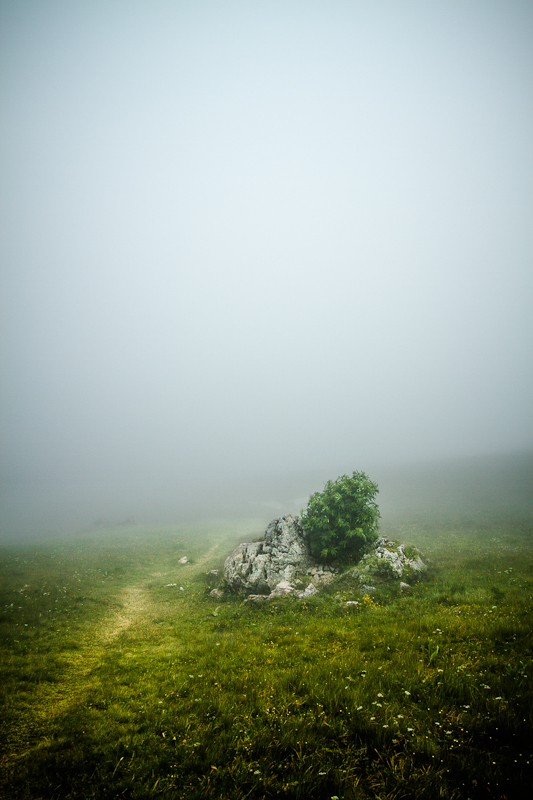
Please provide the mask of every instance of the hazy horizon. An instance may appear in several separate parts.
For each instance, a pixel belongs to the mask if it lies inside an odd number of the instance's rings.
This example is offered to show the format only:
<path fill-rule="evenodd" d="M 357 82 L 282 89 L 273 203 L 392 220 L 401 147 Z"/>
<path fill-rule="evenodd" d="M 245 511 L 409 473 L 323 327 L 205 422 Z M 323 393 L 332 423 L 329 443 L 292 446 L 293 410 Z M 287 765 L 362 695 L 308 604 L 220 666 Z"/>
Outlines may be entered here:
<path fill-rule="evenodd" d="M 1 211 L 1 386 L 2 535 L 88 524 L 100 517 L 169 516 L 203 504 L 202 491 L 223 495 L 225 488 L 309 473 L 325 480 L 351 470 L 386 472 L 389 467 L 533 453 L 532 281 L 533 4 L 518 0 L 452 0 L 434 5 L 419 1 L 225 2 L 6 0 L 0 5 Z"/>

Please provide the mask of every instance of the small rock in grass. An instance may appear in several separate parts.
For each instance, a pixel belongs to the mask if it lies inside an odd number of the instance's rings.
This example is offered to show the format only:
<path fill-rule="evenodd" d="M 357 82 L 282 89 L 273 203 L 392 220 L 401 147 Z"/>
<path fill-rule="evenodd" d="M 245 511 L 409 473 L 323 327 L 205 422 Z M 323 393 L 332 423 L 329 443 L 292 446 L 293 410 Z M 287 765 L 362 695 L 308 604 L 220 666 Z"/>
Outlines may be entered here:
<path fill-rule="evenodd" d="M 318 592 L 317 588 L 315 587 L 313 583 L 309 583 L 305 590 L 301 591 L 295 593 L 295 596 L 299 599 L 305 599 L 312 596 L 317 594 Z"/>
<path fill-rule="evenodd" d="M 262 604 L 268 602 L 270 599 L 270 595 L 257 595 L 250 594 L 244 603 L 251 603 Z"/>
<path fill-rule="evenodd" d="M 280 581 L 271 592 L 271 597 L 282 596 L 290 594 L 294 591 L 294 587 L 287 581 Z"/>

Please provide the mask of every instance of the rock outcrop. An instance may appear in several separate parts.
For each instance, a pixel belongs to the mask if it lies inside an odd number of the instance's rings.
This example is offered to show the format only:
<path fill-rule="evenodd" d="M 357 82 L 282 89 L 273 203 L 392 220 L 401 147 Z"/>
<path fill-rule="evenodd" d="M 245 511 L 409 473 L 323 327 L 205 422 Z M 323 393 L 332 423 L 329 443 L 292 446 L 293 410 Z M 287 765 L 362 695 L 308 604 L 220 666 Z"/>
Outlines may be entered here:
<path fill-rule="evenodd" d="M 370 578 L 383 580 L 413 577 L 418 578 L 421 573 L 427 570 L 427 566 L 422 560 L 420 551 L 411 545 L 399 544 L 389 540 L 385 537 L 380 537 L 373 545 L 372 550 L 363 557 L 353 575 L 363 583 Z M 368 585 L 360 588 L 368 589 Z M 409 584 L 403 584 L 405 588 Z"/>
<path fill-rule="evenodd" d="M 287 515 L 271 522 L 265 532 L 264 541 L 240 544 L 226 560 L 224 568 L 224 576 L 227 584 L 233 589 L 265 594 L 273 591 L 281 583 L 291 584 L 297 573 L 301 573 L 315 563 L 309 554 L 305 538 L 305 534 L 298 517 Z"/>
<path fill-rule="evenodd" d="M 266 530 L 263 540 L 239 545 L 226 560 L 224 568 L 224 578 L 228 588 L 248 594 L 248 603 L 262 603 L 288 595 L 298 599 L 305 599 L 317 593 L 319 587 L 336 579 L 340 573 L 340 568 L 320 565 L 311 556 L 308 549 L 305 532 L 297 516 L 288 515 L 271 521 Z M 409 577 L 417 579 L 420 573 L 427 569 L 417 548 L 393 542 L 382 536 L 373 545 L 371 549 L 350 572 L 361 594 L 375 594 L 378 584 L 400 579 L 402 591 L 411 587 L 403 581 Z M 212 590 L 211 595 L 218 598 L 222 596 L 221 590 Z"/>

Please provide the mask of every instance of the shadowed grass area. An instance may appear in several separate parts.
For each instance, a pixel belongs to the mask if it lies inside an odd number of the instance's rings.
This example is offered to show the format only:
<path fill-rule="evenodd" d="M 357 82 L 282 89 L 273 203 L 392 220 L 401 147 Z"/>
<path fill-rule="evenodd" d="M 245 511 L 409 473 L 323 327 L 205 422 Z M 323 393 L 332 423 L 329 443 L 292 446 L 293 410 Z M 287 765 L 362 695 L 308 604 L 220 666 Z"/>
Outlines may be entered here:
<path fill-rule="evenodd" d="M 431 561 L 430 573 L 407 593 L 384 586 L 375 596 L 360 597 L 350 571 L 318 597 L 301 602 L 287 597 L 260 607 L 245 605 L 238 595 L 216 600 L 208 595 L 217 580 L 206 573 L 221 565 L 235 543 L 258 536 L 252 521 L 238 527 L 213 523 L 177 531 L 108 531 L 83 540 L 3 550 L 1 611 L 3 709 L 2 796 L 8 798 L 251 798 L 509 798 L 528 798 L 533 779 L 532 693 L 533 589 L 533 539 L 526 523 L 503 521 L 382 526 L 384 534 L 419 546 Z M 343 607 L 346 599 L 359 599 L 359 606 Z"/>

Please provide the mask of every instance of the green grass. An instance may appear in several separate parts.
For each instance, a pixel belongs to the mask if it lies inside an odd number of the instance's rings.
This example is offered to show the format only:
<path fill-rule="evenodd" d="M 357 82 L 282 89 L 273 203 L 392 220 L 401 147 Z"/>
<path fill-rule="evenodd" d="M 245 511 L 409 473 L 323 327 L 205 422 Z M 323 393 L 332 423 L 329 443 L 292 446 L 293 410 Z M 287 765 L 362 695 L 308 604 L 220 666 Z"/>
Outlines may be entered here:
<path fill-rule="evenodd" d="M 243 605 L 243 597 L 210 598 L 216 579 L 208 575 L 240 541 L 258 538 L 256 523 L 212 523 L 187 529 L 154 531 L 118 530 L 33 546 L 3 548 L 0 565 L 1 585 L 0 607 L 2 711 L 2 798 L 212 798 L 234 800 L 249 798 L 352 799 L 373 798 L 526 799 L 533 784 L 533 536 L 524 520 L 383 524 L 382 533 L 418 546 L 431 561 L 430 573 L 407 593 L 385 587 L 362 599 L 349 572 L 317 598 L 299 602 L 287 597 L 261 607 Z M 360 599 L 360 606 L 343 608 L 343 599 Z M 186 554 L 191 564 L 177 563 Z"/>

